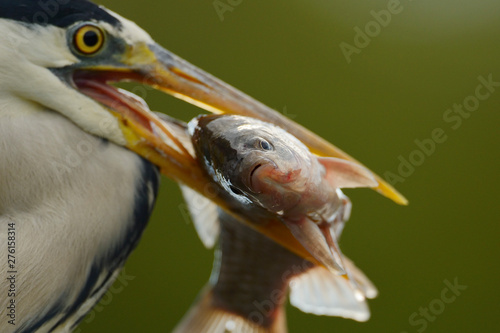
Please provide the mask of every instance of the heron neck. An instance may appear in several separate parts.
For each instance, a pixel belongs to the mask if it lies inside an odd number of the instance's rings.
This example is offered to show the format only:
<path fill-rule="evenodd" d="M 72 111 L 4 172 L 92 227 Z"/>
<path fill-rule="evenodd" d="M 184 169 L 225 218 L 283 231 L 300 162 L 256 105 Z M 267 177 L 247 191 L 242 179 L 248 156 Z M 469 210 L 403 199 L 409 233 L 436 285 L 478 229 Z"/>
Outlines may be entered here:
<path fill-rule="evenodd" d="M 32 315 L 40 308 L 50 310 L 51 306 L 67 306 L 61 302 L 72 303 L 82 292 L 91 293 L 96 292 L 110 276 L 110 272 L 119 269 L 139 238 L 151 212 L 156 194 L 158 178 L 155 168 L 135 154 L 126 149 L 87 134 L 58 113 L 34 108 L 7 112 L 0 105 L 0 227 L 15 222 L 17 232 L 16 257 L 20 262 L 18 269 L 25 276 L 41 276 L 45 278 L 32 280 L 25 279 L 18 281 L 19 303 L 28 305 L 18 309 L 19 319 L 36 320 Z M 0 315 L 7 308 L 0 298 Z M 6 294 L 5 285 L 0 283 L 0 293 Z M 0 252 L 0 260 L 6 261 L 5 252 Z"/>

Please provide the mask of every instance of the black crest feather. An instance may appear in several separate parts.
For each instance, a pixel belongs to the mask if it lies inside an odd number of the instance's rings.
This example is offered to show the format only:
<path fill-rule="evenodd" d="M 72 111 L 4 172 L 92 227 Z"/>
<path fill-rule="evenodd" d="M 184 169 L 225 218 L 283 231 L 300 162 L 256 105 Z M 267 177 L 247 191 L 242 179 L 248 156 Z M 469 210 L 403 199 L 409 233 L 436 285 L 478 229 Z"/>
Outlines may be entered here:
<path fill-rule="evenodd" d="M 53 25 L 59 27 L 67 27 L 76 22 L 83 21 L 104 21 L 116 26 L 120 24 L 118 20 L 101 7 L 87 0 L 0 0 L 0 18 L 9 19 L 22 22 L 29 24 L 48 25 Z"/>

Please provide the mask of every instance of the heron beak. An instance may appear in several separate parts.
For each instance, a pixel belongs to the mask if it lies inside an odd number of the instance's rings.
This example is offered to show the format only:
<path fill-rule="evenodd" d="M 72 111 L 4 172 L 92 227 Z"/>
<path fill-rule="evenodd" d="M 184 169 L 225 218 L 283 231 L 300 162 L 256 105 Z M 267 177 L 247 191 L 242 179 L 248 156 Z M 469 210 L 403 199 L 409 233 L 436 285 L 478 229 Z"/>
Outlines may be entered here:
<path fill-rule="evenodd" d="M 131 51 L 129 65 L 134 66 L 140 65 L 137 69 L 142 73 L 143 82 L 158 89 L 213 113 L 223 113 L 243 115 L 256 118 L 280 126 L 303 142 L 314 153 L 321 156 L 328 156 L 346 159 L 359 164 L 361 163 L 324 139 L 279 113 L 238 90 L 207 73 L 168 51 L 156 44 L 146 46 Z M 408 203 L 407 199 L 381 177 L 374 176 L 379 184 L 375 190 L 399 204 L 404 205 Z"/>
<path fill-rule="evenodd" d="M 214 113 L 238 114 L 252 117 L 275 124 L 285 129 L 309 147 L 312 152 L 322 156 L 329 156 L 341 158 L 359 163 L 344 152 L 310 131 L 266 106 L 157 45 L 140 44 L 131 46 L 119 61 L 119 65 L 75 70 L 73 74 L 73 82 L 80 91 L 105 105 L 118 120 L 127 143 L 126 146 L 159 167 L 164 174 L 202 193 L 211 185 L 211 180 L 204 173 L 193 155 L 182 141 L 191 140 L 184 131 L 174 130 L 175 125 L 159 118 L 155 113 L 151 112 L 145 102 L 136 96 L 112 86 L 107 83 L 122 81 L 134 81 L 146 84 Z M 224 197 L 211 198 L 216 203 L 241 220 L 300 256 L 329 268 L 328 261 L 313 257 L 303 244 L 314 243 L 317 239 L 299 239 L 280 221 L 276 219 L 257 225 L 248 222 L 246 216 L 242 216 L 225 202 Z M 377 176 L 379 185 L 376 189 L 382 194 L 400 204 L 407 204 L 407 200 L 390 185 Z"/>
<path fill-rule="evenodd" d="M 80 77 L 80 82 L 85 82 L 84 86 L 91 82 L 101 82 L 134 81 L 146 84 L 213 113 L 219 113 L 236 114 L 256 118 L 280 126 L 303 142 L 314 153 L 320 156 L 327 156 L 345 159 L 363 165 L 343 151 L 314 133 L 240 91 L 198 68 L 172 53 L 157 44 L 148 45 L 143 43 L 130 45 L 118 60 L 117 66 L 101 66 L 77 71 L 76 75 Z M 372 172 L 379 186 L 372 188 L 397 203 L 403 205 L 409 204 L 407 199 L 381 177 Z M 142 110 L 144 103 L 138 103 L 129 96 L 120 98 L 126 100 L 125 104 L 135 105 L 133 113 L 139 116 L 132 119 L 139 120 L 142 125 L 147 125 L 144 121 L 158 124 L 158 119 L 151 119 L 149 110 Z M 142 129 L 150 133 L 152 129 L 146 127 Z M 133 134 L 127 141 L 135 141 Z M 128 124 L 124 128 L 126 133 Z M 73 79 L 78 82 L 78 77 Z M 93 86 L 89 90 L 95 90 Z M 82 85 L 77 88 L 82 89 Z"/>

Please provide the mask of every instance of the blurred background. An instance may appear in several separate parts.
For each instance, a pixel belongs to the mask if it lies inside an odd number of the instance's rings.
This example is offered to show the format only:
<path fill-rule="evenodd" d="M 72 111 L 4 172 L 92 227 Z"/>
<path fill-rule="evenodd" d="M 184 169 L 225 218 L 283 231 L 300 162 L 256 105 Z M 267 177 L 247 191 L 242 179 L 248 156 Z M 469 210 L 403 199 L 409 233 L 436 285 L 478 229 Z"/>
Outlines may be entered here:
<path fill-rule="evenodd" d="M 220 0 L 155 1 L 151 0 L 100 0 L 103 5 L 134 21 L 146 30 L 164 47 L 292 118 L 343 149 L 392 182 L 411 201 L 408 207 L 399 206 L 374 192 L 366 189 L 345 191 L 355 205 L 341 242 L 344 253 L 355 261 L 379 288 L 379 298 L 369 302 L 373 317 L 365 324 L 343 319 L 305 314 L 289 306 L 287 312 L 290 332 L 498 332 L 500 309 L 499 263 L 500 243 L 498 204 L 500 75 L 500 2 L 496 0 L 469 1 L 463 0 L 369 0 L 352 2 L 329 0 Z M 165 177 L 153 217 L 140 243 L 115 286 L 80 326 L 79 332 L 169 332 L 179 321 L 209 277 L 213 254 L 202 246 L 189 221 L 177 185 Z M 195 107 L 142 87 L 128 86 L 131 90 L 146 98 L 151 108 L 188 121 L 200 112 Z M 444 289 L 459 284 L 455 293 Z"/>

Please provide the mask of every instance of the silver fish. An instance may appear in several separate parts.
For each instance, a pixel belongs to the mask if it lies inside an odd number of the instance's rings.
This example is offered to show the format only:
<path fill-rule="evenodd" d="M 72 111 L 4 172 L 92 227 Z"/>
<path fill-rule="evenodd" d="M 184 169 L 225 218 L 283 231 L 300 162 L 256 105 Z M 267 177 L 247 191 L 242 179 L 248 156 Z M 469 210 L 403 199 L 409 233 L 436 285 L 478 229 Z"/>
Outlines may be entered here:
<path fill-rule="evenodd" d="M 342 261 L 342 255 L 331 227 L 335 222 L 344 219 L 345 204 L 340 195 L 340 188 L 369 187 L 379 186 L 372 173 L 361 165 L 341 159 L 315 156 L 296 138 L 277 126 L 251 118 L 239 116 L 213 115 L 196 118 L 188 125 L 196 154 L 209 176 L 226 192 L 247 209 L 249 216 L 256 214 L 260 208 L 279 219 L 310 254 L 319 262 L 340 275 L 346 274 Z"/>
<path fill-rule="evenodd" d="M 340 191 L 339 187 L 377 186 L 371 173 L 362 167 L 342 160 L 314 156 L 300 141 L 278 127 L 257 120 L 239 116 L 203 116 L 191 122 L 189 128 L 196 154 L 208 174 L 234 201 L 248 215 L 262 216 L 262 211 L 281 220 L 318 261 L 330 263 L 328 269 L 298 256 L 227 214 L 187 187 L 181 187 L 200 237 L 207 247 L 212 247 L 220 231 L 219 243 L 210 280 L 197 301 L 176 328 L 175 332 L 286 332 L 286 323 L 283 306 L 290 286 L 290 302 L 303 311 L 316 314 L 338 316 L 363 321 L 369 319 L 369 311 L 364 298 L 376 297 L 376 288 L 352 262 L 343 256 L 336 243 L 349 216 L 351 205 L 349 199 Z M 259 218 L 251 217 L 255 223 Z"/>

